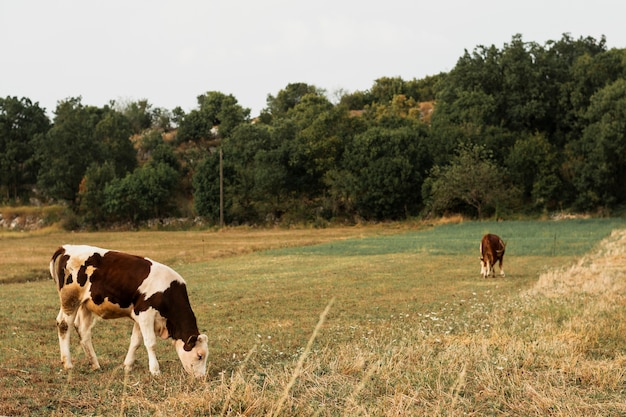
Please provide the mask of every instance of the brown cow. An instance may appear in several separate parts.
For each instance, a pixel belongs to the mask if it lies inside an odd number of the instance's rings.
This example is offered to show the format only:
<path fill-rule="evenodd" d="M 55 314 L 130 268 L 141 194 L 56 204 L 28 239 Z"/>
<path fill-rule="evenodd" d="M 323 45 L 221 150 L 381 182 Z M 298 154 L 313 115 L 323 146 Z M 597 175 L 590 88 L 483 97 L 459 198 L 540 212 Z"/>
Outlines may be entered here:
<path fill-rule="evenodd" d="M 495 265 L 497 261 L 499 264 L 500 274 L 503 278 L 505 275 L 503 268 L 503 258 L 505 251 L 506 243 L 498 236 L 494 234 L 485 234 L 482 239 L 480 245 L 481 275 L 486 279 L 491 273 L 495 278 Z"/>
<path fill-rule="evenodd" d="M 185 282 L 181 276 L 169 267 L 149 259 L 120 252 L 82 245 L 64 245 L 56 250 L 50 262 L 50 272 L 57 285 L 61 306 L 57 319 L 57 327 L 62 361 L 66 370 L 73 367 L 70 357 L 70 325 L 74 325 L 80 337 L 80 342 L 93 369 L 100 368 L 91 340 L 91 332 L 96 316 L 108 319 L 128 317 L 134 321 L 129 350 L 123 363 L 127 372 L 131 369 L 135 361 L 135 353 L 143 340 L 148 353 L 149 369 L 152 374 L 159 374 L 159 365 L 155 352 L 157 335 L 164 339 L 171 337 L 176 350 L 185 370 L 194 376 L 201 377 L 205 375 L 208 349 L 207 336 L 199 333 L 195 316 L 190 306 Z"/>

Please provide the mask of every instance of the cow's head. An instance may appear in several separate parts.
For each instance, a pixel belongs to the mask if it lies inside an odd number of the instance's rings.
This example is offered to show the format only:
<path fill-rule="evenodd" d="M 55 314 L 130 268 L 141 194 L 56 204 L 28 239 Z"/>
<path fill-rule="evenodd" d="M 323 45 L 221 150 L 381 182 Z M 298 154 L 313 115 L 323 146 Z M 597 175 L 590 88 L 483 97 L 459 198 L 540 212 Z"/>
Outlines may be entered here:
<path fill-rule="evenodd" d="M 191 336 L 186 342 L 182 340 L 175 340 L 175 347 L 178 355 L 185 370 L 192 375 L 196 377 L 204 377 L 206 373 L 206 365 L 208 353 L 208 337 L 204 334 Z"/>

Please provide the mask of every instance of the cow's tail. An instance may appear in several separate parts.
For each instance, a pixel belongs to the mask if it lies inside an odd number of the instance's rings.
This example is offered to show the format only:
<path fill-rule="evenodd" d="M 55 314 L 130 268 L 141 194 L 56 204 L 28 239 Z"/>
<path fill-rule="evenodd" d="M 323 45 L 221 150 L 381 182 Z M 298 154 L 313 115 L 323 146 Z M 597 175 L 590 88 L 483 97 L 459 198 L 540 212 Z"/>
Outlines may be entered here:
<path fill-rule="evenodd" d="M 63 247 L 59 247 L 55 252 L 51 258 L 49 268 L 51 277 L 55 282 L 60 289 L 59 283 L 60 281 L 59 272 L 60 274 L 59 268 L 59 264 L 61 256 L 59 256 L 65 252 L 65 250 Z"/>
<path fill-rule="evenodd" d="M 504 254 L 506 247 L 507 242 L 502 241 L 502 239 L 499 240 L 499 241 L 501 249 L 496 251 L 496 252 L 498 256 L 502 256 Z"/>

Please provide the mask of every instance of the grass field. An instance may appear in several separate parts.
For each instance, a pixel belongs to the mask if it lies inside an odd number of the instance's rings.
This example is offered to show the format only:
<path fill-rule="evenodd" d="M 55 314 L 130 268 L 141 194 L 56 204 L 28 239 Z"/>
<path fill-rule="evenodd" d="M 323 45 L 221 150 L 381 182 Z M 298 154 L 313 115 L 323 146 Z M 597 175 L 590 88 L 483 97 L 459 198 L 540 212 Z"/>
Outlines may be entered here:
<path fill-rule="evenodd" d="M 219 232 L 21 233 L 0 235 L 0 247 L 5 259 L 1 261 L 0 352 L 0 415 L 156 415 L 336 416 L 429 415 L 609 416 L 626 414 L 626 223 L 620 219 L 591 219 L 550 222 L 468 222 L 436 226 L 398 225 L 286 230 L 227 229 Z M 121 366 L 129 341 L 131 325 L 127 320 L 101 322 L 94 328 L 94 346 L 104 370 L 92 372 L 73 332 L 72 348 L 76 366 L 70 373 L 61 370 L 54 320 L 58 311 L 57 292 L 45 273 L 50 255 L 60 243 L 88 243 L 143 254 L 171 265 L 187 279 L 191 301 L 201 329 L 209 335 L 209 372 L 205 381 L 188 380 L 171 346 L 162 341 L 157 350 L 163 375 L 150 377 L 145 350 L 140 348 L 135 370 L 126 376 Z M 508 243 L 504 264 L 507 278 L 481 279 L 477 245 L 485 232 L 497 233 Z"/>

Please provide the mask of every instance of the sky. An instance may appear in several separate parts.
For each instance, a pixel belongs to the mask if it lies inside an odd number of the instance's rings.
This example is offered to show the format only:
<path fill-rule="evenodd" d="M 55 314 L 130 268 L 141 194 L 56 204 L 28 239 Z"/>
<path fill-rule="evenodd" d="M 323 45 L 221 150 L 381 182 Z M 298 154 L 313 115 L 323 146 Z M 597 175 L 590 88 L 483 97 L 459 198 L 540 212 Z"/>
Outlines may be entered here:
<path fill-rule="evenodd" d="M 72 0 L 0 0 L 0 97 L 25 97 L 45 108 L 51 119 L 58 101 L 81 96 L 83 105 L 104 106 L 113 100 L 121 104 L 145 99 L 155 108 L 173 109 L 179 106 L 186 112 L 198 108 L 197 97 L 210 91 L 232 94 L 241 106 L 250 109 L 253 117 L 266 107 L 268 93 L 274 96 L 290 83 L 302 82 L 326 90 L 329 99 L 335 102 L 340 93 L 369 90 L 380 77 L 399 77 L 410 80 L 450 71 L 464 52 L 480 45 L 502 48 L 518 33 L 524 41 L 545 45 L 547 41 L 561 39 L 566 32 L 576 39 L 590 36 L 598 40 L 605 35 L 608 48 L 626 48 L 626 2 L 622 0 L 428 0 L 318 0 L 305 2 L 296 0 L 120 0 L 94 1 Z"/>

